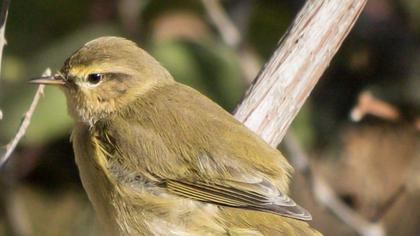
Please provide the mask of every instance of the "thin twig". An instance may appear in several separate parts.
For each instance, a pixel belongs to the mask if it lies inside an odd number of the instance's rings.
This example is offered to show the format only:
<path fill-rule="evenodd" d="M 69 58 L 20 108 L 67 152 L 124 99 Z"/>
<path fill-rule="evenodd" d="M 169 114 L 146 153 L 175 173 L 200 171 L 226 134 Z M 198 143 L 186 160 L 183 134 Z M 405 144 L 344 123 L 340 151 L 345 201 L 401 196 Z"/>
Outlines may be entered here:
<path fill-rule="evenodd" d="M 372 221 L 378 221 L 384 217 L 395 204 L 406 192 L 407 188 L 406 189 L 406 184 L 401 184 L 398 188 L 382 205 L 372 218 Z"/>
<path fill-rule="evenodd" d="M 3 49 L 7 42 L 6 43 L 5 34 L 6 24 L 10 2 L 12 0 L 3 0 L 2 8 L 0 14 L 0 72 L 1 74 L 2 57 L 3 53 Z M 1 121 L 3 117 L 3 113 L 1 109 L 0 110 L 0 119 Z"/>
<path fill-rule="evenodd" d="M 6 145 L 6 149 L 4 154 L 0 157 L 0 168 L 5 164 L 10 157 L 19 142 L 23 136 L 24 136 L 29 125 L 33 114 L 38 103 L 44 91 L 44 85 L 39 85 L 29 108 L 25 113 L 22 121 L 14 138 Z M 43 74 L 43 76 L 49 76 L 51 75 L 51 71 L 48 67 Z"/>
<path fill-rule="evenodd" d="M 3 51 L 4 46 L 8 43 L 7 42 L 5 38 L 5 33 L 7 17 L 8 17 L 8 12 L 11 0 L 3 0 L 2 9 L 1 8 L 0 19 L 0 72 L 1 70 L 1 66 Z"/>

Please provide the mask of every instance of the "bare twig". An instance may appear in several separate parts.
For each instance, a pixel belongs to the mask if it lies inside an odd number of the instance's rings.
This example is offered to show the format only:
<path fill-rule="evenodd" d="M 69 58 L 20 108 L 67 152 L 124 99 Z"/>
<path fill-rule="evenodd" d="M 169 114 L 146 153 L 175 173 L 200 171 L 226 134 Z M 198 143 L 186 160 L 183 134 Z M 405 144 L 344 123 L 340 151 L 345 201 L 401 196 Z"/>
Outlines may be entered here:
<path fill-rule="evenodd" d="M 354 24 L 367 0 L 344 0 L 340 1 L 324 0 L 318 1 L 307 1 L 281 41 L 279 46 L 254 82 L 240 106 L 237 110 L 235 116 L 269 143 L 275 146 L 281 141 L 291 123 L 327 66 Z"/>
<path fill-rule="evenodd" d="M 355 230 L 361 235 L 366 236 L 382 236 L 386 235 L 384 228 L 380 222 L 376 223 L 372 223 L 368 221 L 355 211 L 351 209 L 338 198 L 334 192 L 329 186 L 322 178 L 318 176 L 313 176 L 313 187 L 317 201 L 328 207 L 331 211 L 335 214 L 348 225 Z"/>
<path fill-rule="evenodd" d="M 5 34 L 6 24 L 10 2 L 12 0 L 3 0 L 2 9 L 1 8 L 0 19 L 0 72 L 1 70 L 1 66 L 3 51 L 4 46 L 8 43 L 7 42 L 5 38 Z"/>
<path fill-rule="evenodd" d="M 22 199 L 19 196 L 13 195 L 14 191 L 11 191 L 9 186 L 6 182 L 10 183 L 13 182 L 13 178 L 8 178 L 7 181 L 3 181 L 3 179 L 0 179 L 0 187 L 2 190 L 2 196 L 0 197 L 1 212 L 4 216 L 5 221 L 7 222 L 6 227 L 7 232 L 8 228 L 13 235 L 29 235 L 30 229 L 28 226 L 29 225 L 26 221 L 27 218 L 23 215 L 24 210 L 20 200 Z M 2 65 L 3 51 L 4 47 L 7 43 L 5 36 L 6 25 L 8 14 L 10 4 L 11 0 L 3 0 L 2 7 L 0 14 L 0 71 L 1 73 Z M 8 158 L 17 144 L 20 138 L 15 138 L 14 141 L 8 144 L 4 155 L 0 156 L 0 169 Z M 3 113 L 0 108 L 0 121 L 3 117 Z"/>
<path fill-rule="evenodd" d="M 10 0 L 3 0 L 2 8 L 0 14 L 0 71 L 1 73 L 2 57 L 3 53 L 3 49 L 7 42 L 6 43 L 5 34 L 6 24 L 8 13 L 9 8 L 10 4 Z M 0 119 L 1 121 L 3 117 L 3 113 L 1 109 L 0 110 Z"/>
<path fill-rule="evenodd" d="M 395 204 L 403 195 L 406 191 L 406 184 L 401 184 L 398 188 L 385 202 L 379 209 L 372 218 L 372 221 L 378 221 L 382 219 L 389 211 Z"/>
<path fill-rule="evenodd" d="M 23 119 L 15 136 L 6 146 L 6 148 L 5 152 L 0 158 L 0 168 L 4 165 L 11 155 L 19 142 L 24 135 L 30 123 L 32 116 L 39 101 L 39 100 L 43 94 L 44 89 L 44 85 L 39 85 L 31 104 L 29 108 L 25 113 Z M 49 76 L 51 75 L 51 71 L 48 67 L 43 74 L 43 76 Z"/>

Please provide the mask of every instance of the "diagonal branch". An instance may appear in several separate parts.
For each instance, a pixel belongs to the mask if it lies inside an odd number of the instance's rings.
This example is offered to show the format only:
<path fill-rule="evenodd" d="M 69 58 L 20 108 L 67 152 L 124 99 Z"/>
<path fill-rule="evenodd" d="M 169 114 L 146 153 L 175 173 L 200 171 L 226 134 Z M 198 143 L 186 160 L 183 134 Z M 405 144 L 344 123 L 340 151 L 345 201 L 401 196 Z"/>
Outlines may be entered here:
<path fill-rule="evenodd" d="M 319 0 L 317 1 L 307 1 L 284 36 L 279 43 L 279 46 L 257 77 L 248 91 L 246 97 L 236 111 L 235 116 L 252 130 L 256 132 L 271 145 L 276 146 L 280 143 L 292 121 L 298 112 L 339 48 L 360 14 L 367 0 Z"/>

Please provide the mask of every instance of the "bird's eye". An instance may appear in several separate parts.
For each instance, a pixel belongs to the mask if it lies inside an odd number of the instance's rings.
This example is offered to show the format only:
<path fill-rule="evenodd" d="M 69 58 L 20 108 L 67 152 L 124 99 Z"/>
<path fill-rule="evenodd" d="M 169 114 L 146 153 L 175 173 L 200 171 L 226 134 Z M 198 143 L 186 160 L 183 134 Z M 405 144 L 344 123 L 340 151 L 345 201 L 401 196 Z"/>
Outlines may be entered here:
<path fill-rule="evenodd" d="M 103 75 L 99 73 L 91 73 L 93 74 L 89 74 L 87 78 L 87 80 L 89 83 L 95 85 L 93 84 L 98 84 L 101 80 L 103 77 Z"/>

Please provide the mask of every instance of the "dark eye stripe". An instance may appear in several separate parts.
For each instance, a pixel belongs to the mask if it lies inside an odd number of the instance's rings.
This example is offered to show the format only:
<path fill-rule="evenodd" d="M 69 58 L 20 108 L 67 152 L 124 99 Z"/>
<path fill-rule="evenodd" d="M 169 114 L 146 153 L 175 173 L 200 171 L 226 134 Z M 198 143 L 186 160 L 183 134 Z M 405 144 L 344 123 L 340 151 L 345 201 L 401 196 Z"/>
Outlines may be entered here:
<path fill-rule="evenodd" d="M 114 72 L 116 73 L 107 73 L 107 79 L 109 78 L 111 80 L 116 79 L 114 80 L 122 81 L 128 79 L 132 78 L 131 77 L 130 75 L 124 73 L 120 73 Z"/>

